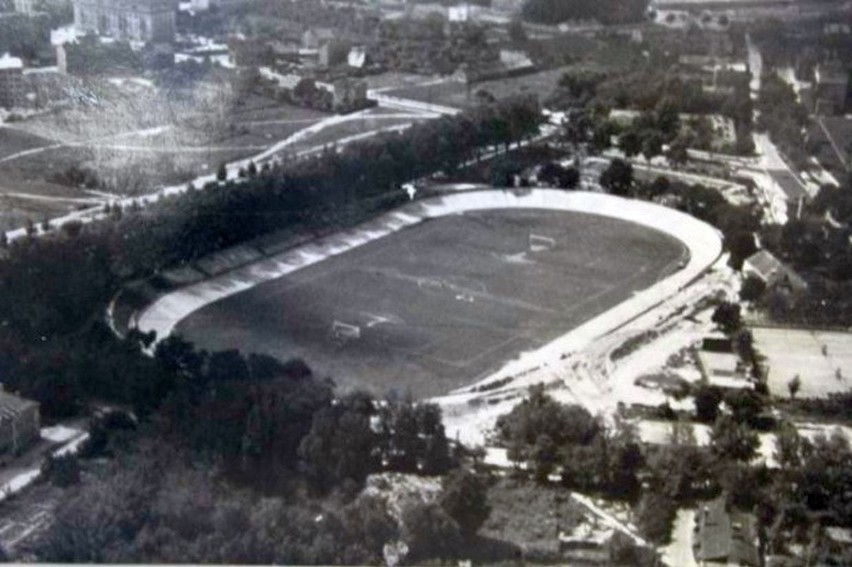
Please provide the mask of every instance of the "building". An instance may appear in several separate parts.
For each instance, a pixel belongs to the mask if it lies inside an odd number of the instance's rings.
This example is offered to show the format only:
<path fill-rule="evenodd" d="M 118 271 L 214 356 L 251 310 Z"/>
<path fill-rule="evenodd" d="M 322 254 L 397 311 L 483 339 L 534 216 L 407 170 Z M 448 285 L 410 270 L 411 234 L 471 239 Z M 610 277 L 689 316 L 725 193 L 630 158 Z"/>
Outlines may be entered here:
<path fill-rule="evenodd" d="M 93 33 L 122 40 L 143 42 L 168 43 L 174 41 L 175 29 L 175 3 L 169 0 L 74 0 L 74 20 L 76 29 L 85 33 Z"/>
<path fill-rule="evenodd" d="M 759 565 L 756 530 L 756 520 L 753 515 L 726 509 L 725 497 L 721 497 L 706 503 L 698 510 L 695 519 L 693 551 L 695 559 L 701 566 L 724 565 L 732 565 L 755 566 Z"/>
<path fill-rule="evenodd" d="M 23 14 L 30 16 L 37 13 L 36 4 L 35 0 L 14 0 L 13 4 L 15 12 Z"/>
<path fill-rule="evenodd" d="M 757 278 L 769 287 L 785 287 L 795 291 L 804 290 L 807 286 L 806 282 L 794 271 L 766 250 L 760 250 L 748 258 L 743 263 L 742 270 L 743 276 Z"/>
<path fill-rule="evenodd" d="M 12 453 L 16 454 L 21 452 L 40 437 L 40 419 L 39 404 L 4 391 L 0 390 L 0 454 Z"/>
<path fill-rule="evenodd" d="M 327 28 L 310 28 L 302 34 L 302 46 L 306 49 L 318 49 L 323 45 L 329 43 L 338 39 L 338 35 L 333 29 Z"/>
<path fill-rule="evenodd" d="M 333 106 L 335 110 L 340 111 L 365 107 L 367 103 L 367 83 L 363 80 L 347 78 L 343 78 L 335 80 L 330 91 L 333 97 Z"/>
<path fill-rule="evenodd" d="M 0 107 L 10 108 L 18 105 L 22 102 L 24 97 L 23 78 L 23 64 L 22 59 L 5 54 L 0 59 Z"/>
<path fill-rule="evenodd" d="M 839 61 L 835 61 L 817 65 L 814 72 L 815 79 L 814 96 L 814 112 L 819 115 L 833 115 L 842 113 L 845 109 L 849 87 L 849 72 Z"/>
<path fill-rule="evenodd" d="M 351 67 L 359 69 L 364 68 L 367 63 L 367 52 L 365 46 L 355 46 L 350 49 L 347 55 L 347 65 Z"/>
<path fill-rule="evenodd" d="M 729 390 L 752 389 L 754 385 L 749 381 L 746 366 L 740 359 L 739 355 L 733 352 L 719 352 L 701 349 L 697 351 L 696 356 L 699 369 L 708 385 L 719 388 Z"/>

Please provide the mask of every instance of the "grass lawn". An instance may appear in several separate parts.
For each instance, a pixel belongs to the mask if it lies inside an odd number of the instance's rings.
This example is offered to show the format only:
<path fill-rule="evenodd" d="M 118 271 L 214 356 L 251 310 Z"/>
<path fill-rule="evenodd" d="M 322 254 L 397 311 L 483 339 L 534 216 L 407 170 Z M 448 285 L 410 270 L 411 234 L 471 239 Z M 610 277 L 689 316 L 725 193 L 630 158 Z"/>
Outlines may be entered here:
<path fill-rule="evenodd" d="M 438 218 L 371 242 L 201 308 L 179 323 L 176 332 L 210 351 L 230 348 L 271 354 L 283 360 L 300 356 L 319 374 L 332 377 L 343 391 L 361 388 L 382 396 L 391 391 L 423 398 L 439 395 L 483 378 L 520 353 L 538 348 L 670 274 L 682 254 L 682 244 L 663 234 L 631 223 L 588 214 L 535 210 L 494 210 Z M 356 340 L 337 340 L 333 332 L 338 322 L 359 328 Z M 530 245 L 531 234 L 545 237 L 553 247 Z"/>
<path fill-rule="evenodd" d="M 17 153 L 23 151 L 45 146 L 50 145 L 52 142 L 44 138 L 12 127 L 0 126 L 0 159 Z"/>

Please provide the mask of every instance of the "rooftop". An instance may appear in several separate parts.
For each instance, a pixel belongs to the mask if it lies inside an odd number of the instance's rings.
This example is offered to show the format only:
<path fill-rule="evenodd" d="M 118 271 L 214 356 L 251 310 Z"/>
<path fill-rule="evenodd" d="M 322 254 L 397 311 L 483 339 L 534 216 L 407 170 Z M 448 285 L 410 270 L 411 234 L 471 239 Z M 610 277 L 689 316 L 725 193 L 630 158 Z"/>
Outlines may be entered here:
<path fill-rule="evenodd" d="M 743 565 L 757 565 L 757 555 L 754 543 L 754 517 L 750 515 L 736 512 L 730 512 L 726 509 L 724 496 L 703 505 L 699 511 L 697 518 L 699 530 L 695 555 L 699 561 L 726 561 L 730 564 Z"/>
<path fill-rule="evenodd" d="M 804 281 L 792 270 L 774 256 L 768 251 L 764 249 L 757 252 L 744 261 L 744 268 L 752 271 L 765 282 L 769 283 L 773 283 L 786 276 L 791 284 L 804 286 Z"/>
<path fill-rule="evenodd" d="M 14 418 L 27 409 L 39 405 L 35 402 L 4 391 L 0 391 L 0 420 Z"/>
<path fill-rule="evenodd" d="M 13 57 L 7 53 L 0 57 L 0 70 L 15 69 L 23 69 L 23 63 L 21 59 L 16 57 Z"/>

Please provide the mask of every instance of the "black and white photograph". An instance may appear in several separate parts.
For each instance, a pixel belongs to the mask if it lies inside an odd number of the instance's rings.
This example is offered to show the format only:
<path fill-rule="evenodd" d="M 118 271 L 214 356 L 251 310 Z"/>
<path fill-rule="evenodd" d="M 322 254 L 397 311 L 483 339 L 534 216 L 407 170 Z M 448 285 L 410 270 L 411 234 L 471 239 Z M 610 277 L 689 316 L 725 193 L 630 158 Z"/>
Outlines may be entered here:
<path fill-rule="evenodd" d="M 0 0 L 0 564 L 93 564 L 675 567 L 803 567 L 852 565 L 852 0 Z"/>

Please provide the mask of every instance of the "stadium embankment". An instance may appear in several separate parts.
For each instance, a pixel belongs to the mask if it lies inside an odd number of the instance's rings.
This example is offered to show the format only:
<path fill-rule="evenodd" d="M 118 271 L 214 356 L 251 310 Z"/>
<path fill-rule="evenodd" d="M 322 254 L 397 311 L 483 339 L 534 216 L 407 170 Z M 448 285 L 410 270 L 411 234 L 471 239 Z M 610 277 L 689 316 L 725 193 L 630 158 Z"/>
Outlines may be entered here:
<path fill-rule="evenodd" d="M 147 332 L 154 331 L 158 339 L 169 336 L 180 321 L 206 305 L 249 289 L 263 282 L 281 277 L 428 219 L 489 209 L 536 209 L 569 211 L 598 215 L 635 223 L 663 232 L 681 241 L 689 251 L 689 259 L 679 271 L 573 330 L 566 329 L 566 334 L 537 352 L 539 356 L 556 355 L 609 332 L 663 301 L 697 278 L 720 256 L 722 249 L 721 235 L 715 228 L 689 215 L 656 204 L 598 193 L 538 189 L 520 190 L 481 190 L 456 193 L 414 201 L 350 230 L 343 231 L 291 247 L 271 247 L 268 254 L 255 256 L 224 251 L 218 255 L 227 258 L 235 256 L 249 261 L 234 268 L 161 294 L 148 295 L 152 300 L 144 305 L 121 305 L 121 295 L 114 303 L 108 316 L 111 326 L 118 331 L 125 325 Z M 117 312 L 123 312 L 121 323 L 115 320 Z"/>

